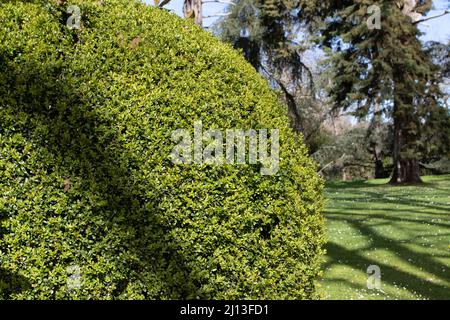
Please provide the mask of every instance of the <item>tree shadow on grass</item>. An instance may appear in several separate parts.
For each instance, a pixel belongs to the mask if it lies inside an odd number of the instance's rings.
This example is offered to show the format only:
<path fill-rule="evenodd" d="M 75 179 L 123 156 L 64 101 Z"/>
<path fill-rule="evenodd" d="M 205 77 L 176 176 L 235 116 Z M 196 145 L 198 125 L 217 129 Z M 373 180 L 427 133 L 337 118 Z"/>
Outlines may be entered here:
<path fill-rule="evenodd" d="M 364 180 L 354 180 L 352 181 L 326 181 L 325 185 L 327 189 L 332 190 L 344 190 L 362 188 L 378 188 L 383 187 L 386 185 L 380 184 L 376 184 L 368 182 L 370 181 Z"/>
<path fill-rule="evenodd" d="M 449 266 L 443 264 L 436 260 L 437 256 L 421 252 L 414 251 L 404 244 L 384 236 L 372 228 L 378 226 L 378 224 L 367 226 L 363 220 L 353 218 L 354 214 L 342 213 L 334 213 L 327 216 L 330 221 L 338 221 L 346 223 L 370 240 L 370 245 L 353 250 L 348 249 L 337 243 L 333 242 L 329 242 L 326 247 L 328 256 L 330 259 L 324 266 L 325 270 L 336 264 L 345 264 L 364 272 L 368 266 L 372 264 L 380 266 L 382 273 L 382 282 L 406 288 L 411 291 L 419 294 L 426 298 L 435 299 L 447 299 L 450 291 L 450 287 L 429 281 L 411 273 L 403 271 L 393 265 L 390 265 L 363 255 L 364 252 L 378 249 L 387 250 L 402 260 L 406 263 L 414 264 L 415 268 L 422 270 L 436 277 L 449 283 L 450 279 Z M 405 220 L 392 216 L 382 216 L 379 221 L 387 221 L 389 225 L 393 225 L 397 222 Z M 407 239 L 409 244 L 419 237 L 414 236 Z M 450 229 L 450 225 L 439 224 L 440 227 L 446 227 Z M 419 223 L 417 220 L 409 220 L 410 222 Z M 360 213 L 359 216 L 371 217 Z"/>
<path fill-rule="evenodd" d="M 330 260 L 324 264 L 324 269 L 330 268 L 334 265 L 340 264 L 344 264 L 362 272 L 366 272 L 367 268 L 371 265 L 379 265 L 381 272 L 381 279 L 382 283 L 392 285 L 400 288 L 405 287 L 411 292 L 419 294 L 425 298 L 432 299 L 448 299 L 450 288 L 439 284 L 428 281 L 413 274 L 399 269 L 394 266 L 382 262 L 362 255 L 360 249 L 350 250 L 334 242 L 329 242 L 326 247 L 328 256 Z M 429 260 L 428 256 L 426 262 L 420 262 L 420 267 L 426 267 L 428 272 L 435 271 L 434 275 L 447 280 L 446 272 L 437 268 L 443 265 Z M 412 251 L 403 249 L 400 255 L 403 259 L 407 258 Z M 413 257 L 418 257 L 414 251 Z M 425 255 L 419 255 L 421 259 Z M 373 249 L 377 248 L 374 244 Z M 364 290 L 364 287 L 359 288 Z"/>
<path fill-rule="evenodd" d="M 426 217 L 414 219 L 401 216 L 390 215 L 375 213 L 368 214 L 358 213 L 352 212 L 352 210 L 358 210 L 354 208 L 348 209 L 344 209 L 346 213 L 336 212 L 328 213 L 327 218 L 330 220 L 341 220 L 344 222 L 351 220 L 357 220 L 364 221 L 370 219 L 377 219 L 385 221 L 383 225 L 391 225 L 396 222 L 400 222 L 421 223 L 430 223 L 430 219 L 427 219 Z M 432 225 L 450 229 L 450 220 L 446 223 L 433 221 Z M 380 211 L 384 212 L 386 209 L 377 209 L 371 208 L 370 211 Z M 419 210 L 411 212 L 420 213 L 424 213 Z M 390 211 L 404 211 L 400 210 L 390 209 Z M 382 225 L 381 223 L 376 225 Z"/>
<path fill-rule="evenodd" d="M 450 221 L 447 217 L 450 210 L 450 206 L 445 203 L 432 203 L 420 200 L 408 198 L 406 194 L 397 194 L 395 187 L 388 187 L 394 192 L 387 197 L 383 190 L 376 192 L 374 188 L 367 189 L 367 185 L 359 181 L 352 183 L 343 183 L 343 198 L 338 195 L 332 198 L 338 203 L 338 208 L 329 211 L 326 217 L 330 222 L 335 221 L 347 224 L 350 228 L 368 239 L 368 245 L 353 250 L 346 248 L 343 244 L 330 241 L 327 245 L 328 259 L 323 268 L 328 269 L 334 265 L 345 264 L 364 273 L 369 265 L 377 265 L 381 268 L 382 276 L 382 282 L 406 288 L 426 298 L 435 299 L 448 299 L 450 291 L 450 277 L 449 266 L 440 262 L 437 258 L 450 258 L 450 255 L 429 253 L 424 250 L 416 251 L 410 247 L 411 244 L 422 245 L 417 241 L 426 237 L 444 237 L 450 233 Z M 426 279 L 401 269 L 392 264 L 368 257 L 363 254 L 377 249 L 387 250 L 406 264 L 413 264 L 416 269 L 427 273 L 447 284 L 432 282 L 437 279 Z M 382 226 L 400 227 L 400 223 L 408 223 L 408 229 L 401 232 L 410 232 L 405 240 L 401 242 L 384 235 L 378 230 Z M 449 231 L 436 234 L 423 234 L 423 225 L 427 225 L 436 229 L 443 229 Z M 341 190 L 341 185 L 331 184 L 331 192 Z M 382 211 L 386 212 L 389 204 L 389 214 L 377 213 Z M 395 208 L 400 204 L 408 207 Z M 432 219 L 432 217 L 439 217 L 439 219 Z M 418 228 L 413 228 L 416 223 Z M 409 216 L 412 212 L 414 217 Z M 366 209 L 370 214 L 365 213 Z M 422 232 L 419 236 L 417 232 Z M 355 197 L 347 196 L 350 194 Z"/>
<path fill-rule="evenodd" d="M 358 197 L 336 197 L 336 200 L 340 201 L 344 201 L 353 202 L 356 200 L 364 198 L 368 200 L 367 203 L 381 203 L 384 205 L 389 204 L 398 205 L 398 204 L 412 207 L 417 208 L 417 210 L 411 209 L 407 209 L 410 211 L 414 211 L 418 213 L 423 213 L 423 210 L 419 208 L 425 208 L 440 211 L 438 212 L 431 212 L 427 211 L 426 214 L 435 214 L 433 215 L 445 214 L 446 212 L 450 212 L 450 205 L 444 204 L 430 204 L 429 202 L 415 199 L 408 198 L 402 195 L 394 194 L 387 197 L 381 192 L 373 192 L 366 190 L 361 191 L 357 190 L 352 190 L 351 193 Z M 391 208 L 388 210 L 396 210 Z"/>

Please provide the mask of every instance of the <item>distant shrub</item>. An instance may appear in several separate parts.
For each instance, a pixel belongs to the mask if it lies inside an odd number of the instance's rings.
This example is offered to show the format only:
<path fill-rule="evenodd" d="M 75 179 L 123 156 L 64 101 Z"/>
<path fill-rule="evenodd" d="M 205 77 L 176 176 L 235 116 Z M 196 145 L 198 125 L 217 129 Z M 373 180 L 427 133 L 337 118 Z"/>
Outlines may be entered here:
<path fill-rule="evenodd" d="M 82 9 L 82 28 L 70 30 L 65 24 L 68 17 L 67 8 L 52 1 L 4 1 L 0 5 L 0 207 L 1 230 L 0 251 L 0 298 L 51 299 L 163 299 L 202 298 L 306 299 L 316 297 L 314 281 L 318 274 L 323 242 L 322 183 L 305 148 L 288 127 L 286 113 L 266 83 L 236 52 L 196 26 L 169 13 L 127 0 L 93 1 L 69 1 Z M 280 128 L 281 167 L 275 176 L 261 176 L 258 165 L 175 165 L 170 161 L 171 131 L 180 128 L 192 128 L 195 120 L 202 120 L 205 128 Z"/>
<path fill-rule="evenodd" d="M 421 163 L 421 174 L 424 175 L 433 175 L 446 174 L 450 173 L 450 159 L 446 157 L 443 157 L 439 159 L 434 161 L 428 161 L 428 163 Z"/>

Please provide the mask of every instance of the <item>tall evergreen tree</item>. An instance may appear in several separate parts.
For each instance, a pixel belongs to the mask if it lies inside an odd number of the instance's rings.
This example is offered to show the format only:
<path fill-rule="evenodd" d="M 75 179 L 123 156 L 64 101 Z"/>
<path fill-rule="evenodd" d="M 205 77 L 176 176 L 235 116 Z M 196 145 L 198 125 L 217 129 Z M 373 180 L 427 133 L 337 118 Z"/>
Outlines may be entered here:
<path fill-rule="evenodd" d="M 262 38 L 263 28 L 261 24 L 261 14 L 259 5 L 257 0 L 240 0 L 235 1 L 235 5 L 229 6 L 229 13 L 217 23 L 215 27 L 217 34 L 226 42 L 231 43 L 234 47 L 242 50 L 246 59 L 258 70 L 259 70 L 261 63 L 261 52 L 263 47 Z"/>
<path fill-rule="evenodd" d="M 442 99 L 438 84 L 439 73 L 419 40 L 420 32 L 417 24 L 431 8 L 432 0 L 332 0 L 328 1 L 308 0 L 251 0 L 260 8 L 259 17 L 259 45 L 254 53 L 259 54 L 259 59 L 253 59 L 259 64 L 261 60 L 261 52 L 266 55 L 281 74 L 287 70 L 293 80 L 301 78 L 303 65 L 299 53 L 301 49 L 297 42 L 299 27 L 308 26 L 310 30 L 318 35 L 320 44 L 332 52 L 331 59 L 334 72 L 333 85 L 330 91 L 336 108 L 353 111 L 356 116 L 364 117 L 372 114 L 376 123 L 387 117 L 393 121 L 393 144 L 391 152 L 394 162 L 391 183 L 417 183 L 421 181 L 419 172 L 419 161 L 427 150 L 445 149 L 447 143 L 442 134 L 448 126 L 448 111 L 442 107 Z M 381 173 L 380 150 L 377 142 L 374 146 L 374 157 Z M 289 90 L 284 90 L 289 106 Z M 429 140 L 423 140 L 431 135 L 435 138 Z"/>
<path fill-rule="evenodd" d="M 393 1 L 389 0 L 377 1 L 358 0 L 352 1 L 331 1 L 323 2 L 306 0 L 299 3 L 299 15 L 312 24 L 317 22 L 314 15 L 318 15 L 324 22 L 320 33 L 323 45 L 333 51 L 334 83 L 331 93 L 337 107 L 353 110 L 356 115 L 365 116 L 373 112 L 376 107 L 393 121 L 393 148 L 392 152 L 394 164 L 391 183 L 416 183 L 421 182 L 419 171 L 419 160 L 423 154 L 423 134 L 431 130 L 437 134 L 442 126 L 448 126 L 448 110 L 444 110 L 439 103 L 441 93 L 438 87 L 437 70 L 418 38 L 420 34 L 416 23 L 431 7 L 431 0 L 413 1 L 405 0 Z M 379 8 L 380 18 L 380 25 L 373 28 L 376 17 L 371 16 L 369 12 L 378 13 L 374 8 Z M 435 119 L 439 113 L 441 121 Z"/>
<path fill-rule="evenodd" d="M 299 29 L 302 25 L 298 19 L 295 11 L 296 1 L 283 1 L 277 4 L 269 1 L 253 0 L 235 0 L 235 5 L 229 7 L 229 14 L 216 25 L 217 32 L 223 40 L 232 43 L 234 47 L 242 50 L 246 58 L 254 67 L 271 81 L 275 87 L 280 88 L 287 105 L 292 128 L 299 132 L 304 132 L 305 126 L 305 120 L 301 108 L 307 102 L 298 98 L 299 94 L 310 99 L 314 95 L 313 76 L 311 71 L 303 61 L 302 56 L 307 47 L 299 39 Z"/>

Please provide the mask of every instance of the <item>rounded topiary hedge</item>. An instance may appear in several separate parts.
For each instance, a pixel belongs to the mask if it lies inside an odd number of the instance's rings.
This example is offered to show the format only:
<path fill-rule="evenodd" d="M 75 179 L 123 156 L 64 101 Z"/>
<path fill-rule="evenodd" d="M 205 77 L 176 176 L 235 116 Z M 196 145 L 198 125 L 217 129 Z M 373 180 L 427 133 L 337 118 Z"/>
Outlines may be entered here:
<path fill-rule="evenodd" d="M 82 29 L 67 29 L 67 5 L 54 1 L 3 1 L 0 6 L 0 298 L 46 299 L 51 298 L 135 298 L 139 299 L 216 298 L 291 299 L 316 297 L 314 281 L 318 274 L 323 242 L 321 182 L 305 149 L 288 127 L 286 112 L 266 83 L 239 54 L 196 26 L 167 12 L 127 0 L 69 1 L 82 9 Z M 257 165 L 176 165 L 171 162 L 172 130 L 190 127 L 200 119 L 206 128 L 280 129 L 281 158 L 277 175 L 262 176 Z"/>

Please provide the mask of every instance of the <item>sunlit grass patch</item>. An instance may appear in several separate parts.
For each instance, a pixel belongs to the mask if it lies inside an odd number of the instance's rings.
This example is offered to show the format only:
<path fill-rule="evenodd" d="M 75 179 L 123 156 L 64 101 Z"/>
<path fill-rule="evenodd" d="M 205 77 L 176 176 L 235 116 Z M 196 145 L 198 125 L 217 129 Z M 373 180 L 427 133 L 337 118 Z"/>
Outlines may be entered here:
<path fill-rule="evenodd" d="M 328 201 L 325 215 L 327 219 L 328 252 L 323 265 L 324 275 L 320 282 L 322 294 L 325 299 L 450 299 L 450 175 L 424 177 L 424 186 L 388 186 L 386 180 L 377 180 L 346 182 L 327 182 L 326 195 Z M 381 290 L 367 290 L 367 269 L 369 265 L 378 265 L 381 270 Z"/>

